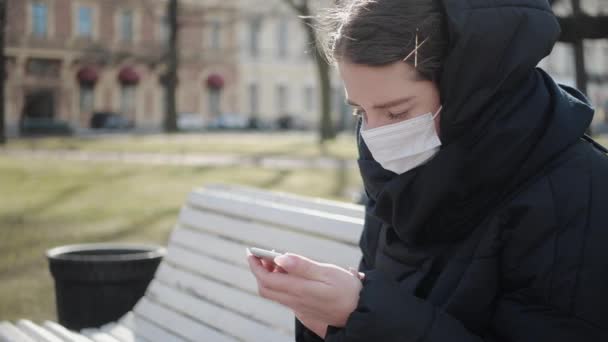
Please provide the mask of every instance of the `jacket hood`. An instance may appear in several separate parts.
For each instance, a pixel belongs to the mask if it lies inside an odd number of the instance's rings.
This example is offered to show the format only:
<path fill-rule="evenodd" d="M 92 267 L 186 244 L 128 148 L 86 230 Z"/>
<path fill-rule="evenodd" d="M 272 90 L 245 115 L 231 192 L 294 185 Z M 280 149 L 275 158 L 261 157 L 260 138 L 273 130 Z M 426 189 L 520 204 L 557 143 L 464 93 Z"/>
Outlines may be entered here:
<path fill-rule="evenodd" d="M 426 164 L 400 175 L 385 170 L 374 160 L 362 139 L 358 139 L 360 156 L 359 164 L 366 190 L 371 200 L 370 213 L 392 228 L 385 239 L 391 250 L 391 240 L 396 244 L 421 244 L 458 239 L 466 235 L 494 208 L 510 194 L 539 174 L 552 159 L 583 136 L 591 121 L 593 112 L 584 96 L 575 89 L 558 85 L 543 71 L 535 66 L 549 54 L 561 31 L 547 0 L 442 0 L 448 30 L 449 44 L 439 83 L 443 105 L 440 138 L 443 144 L 438 154 Z"/>
<path fill-rule="evenodd" d="M 502 102 L 510 102 L 509 95 L 520 92 L 539 62 L 550 53 L 560 33 L 560 28 L 547 0 L 504 0 L 500 1 L 476 0 L 443 0 L 449 44 L 448 53 L 444 61 L 443 70 L 440 82 L 440 88 L 445 109 L 442 115 L 442 140 L 446 145 L 464 135 L 471 133 L 471 129 L 479 131 L 496 119 Z"/>

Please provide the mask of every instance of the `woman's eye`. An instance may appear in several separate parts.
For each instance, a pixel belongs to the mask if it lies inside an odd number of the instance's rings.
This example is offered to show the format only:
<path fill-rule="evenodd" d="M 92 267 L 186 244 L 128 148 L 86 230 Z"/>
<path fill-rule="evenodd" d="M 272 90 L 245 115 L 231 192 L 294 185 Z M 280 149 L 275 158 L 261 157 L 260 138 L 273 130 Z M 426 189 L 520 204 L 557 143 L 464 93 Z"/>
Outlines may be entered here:
<path fill-rule="evenodd" d="M 396 113 L 394 114 L 389 112 L 388 115 L 389 119 L 394 120 L 406 117 L 407 116 L 409 112 L 408 111 L 404 111 L 406 112 Z"/>

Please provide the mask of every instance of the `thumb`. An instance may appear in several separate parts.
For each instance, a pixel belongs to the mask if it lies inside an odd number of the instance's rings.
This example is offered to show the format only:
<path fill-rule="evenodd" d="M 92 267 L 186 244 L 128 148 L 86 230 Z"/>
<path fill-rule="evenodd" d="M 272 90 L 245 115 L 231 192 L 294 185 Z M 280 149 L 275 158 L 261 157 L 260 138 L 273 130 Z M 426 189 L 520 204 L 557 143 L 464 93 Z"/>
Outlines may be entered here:
<path fill-rule="evenodd" d="M 321 275 L 321 267 L 320 263 L 302 256 L 295 254 L 290 253 L 286 253 L 275 258 L 274 262 L 282 268 L 288 273 L 312 280 L 316 280 L 320 279 Z"/>
<path fill-rule="evenodd" d="M 365 276 L 365 274 L 361 272 L 357 272 L 359 271 L 353 267 L 349 266 L 348 268 L 351 273 L 355 276 L 359 278 L 361 281 Z"/>

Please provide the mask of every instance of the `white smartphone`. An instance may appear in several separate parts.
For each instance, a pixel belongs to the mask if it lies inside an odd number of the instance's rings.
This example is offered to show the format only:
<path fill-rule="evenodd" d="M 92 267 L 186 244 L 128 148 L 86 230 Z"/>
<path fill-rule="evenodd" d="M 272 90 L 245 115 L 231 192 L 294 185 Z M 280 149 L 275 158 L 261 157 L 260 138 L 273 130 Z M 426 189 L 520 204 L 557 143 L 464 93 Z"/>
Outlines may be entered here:
<path fill-rule="evenodd" d="M 250 247 L 249 249 L 251 253 L 257 257 L 264 259 L 268 261 L 273 262 L 275 257 L 282 255 L 283 253 L 276 252 L 273 248 L 273 250 L 268 250 L 260 248 L 254 247 Z"/>

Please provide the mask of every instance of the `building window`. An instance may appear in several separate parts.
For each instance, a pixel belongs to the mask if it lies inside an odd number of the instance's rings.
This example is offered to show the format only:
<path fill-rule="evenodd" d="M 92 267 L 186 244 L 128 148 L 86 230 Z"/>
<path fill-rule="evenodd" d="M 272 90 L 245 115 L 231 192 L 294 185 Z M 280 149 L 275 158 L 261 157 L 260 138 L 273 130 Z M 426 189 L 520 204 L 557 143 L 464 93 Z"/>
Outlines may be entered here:
<path fill-rule="evenodd" d="M 81 85 L 80 90 L 79 99 L 80 113 L 92 113 L 94 106 L 94 88 L 89 85 Z"/>
<path fill-rule="evenodd" d="M 304 88 L 304 103 L 305 109 L 308 113 L 314 110 L 314 89 L 312 86 L 308 86 Z"/>
<path fill-rule="evenodd" d="M 221 32 L 222 26 L 221 22 L 217 21 L 215 21 L 211 23 L 210 34 L 210 47 L 215 50 L 220 49 L 221 47 Z"/>
<path fill-rule="evenodd" d="M 343 88 L 339 87 L 334 87 L 331 92 L 332 100 L 332 111 L 338 115 L 338 116 L 342 115 L 346 112 L 349 112 L 348 106 L 346 103 L 346 101 L 344 93 Z"/>
<path fill-rule="evenodd" d="M 255 18 L 250 21 L 250 30 L 249 49 L 251 57 L 259 57 L 259 39 L 261 30 L 261 26 L 262 22 L 260 18 Z"/>
<path fill-rule="evenodd" d="M 594 53 L 592 59 L 590 63 L 595 65 L 595 73 L 599 75 L 603 73 L 605 69 L 606 64 L 604 52 L 604 44 L 603 46 L 604 41 L 602 41 L 596 40 L 593 47 Z"/>
<path fill-rule="evenodd" d="M 57 78 L 60 76 L 61 64 L 61 60 L 49 59 L 31 58 L 26 61 L 26 75 L 44 78 Z"/>
<path fill-rule="evenodd" d="M 88 6 L 80 6 L 78 9 L 78 14 L 77 19 L 78 17 L 77 28 L 77 33 L 79 37 L 92 37 L 93 33 L 93 9 Z"/>
<path fill-rule="evenodd" d="M 596 72 L 596 64 L 594 63 L 588 63 L 593 60 L 594 56 L 594 43 L 592 42 L 587 41 L 583 43 L 584 55 L 585 60 L 586 64 L 585 64 L 587 72 L 592 74 Z M 576 64 L 576 59 L 575 62 Z"/>
<path fill-rule="evenodd" d="M 604 70 L 602 71 L 604 74 L 608 74 L 608 41 L 605 41 L 604 44 L 605 44 L 603 48 L 604 51 L 602 55 L 603 55 L 604 62 L 602 63 L 604 66 Z M 608 114 L 607 112 L 607 116 L 608 118 Z"/>
<path fill-rule="evenodd" d="M 276 93 L 277 99 L 277 110 L 279 115 L 286 115 L 288 114 L 288 110 L 287 106 L 288 102 L 288 89 L 286 85 L 279 85 L 278 84 Z"/>
<path fill-rule="evenodd" d="M 278 20 L 277 29 L 278 57 L 282 59 L 287 57 L 288 49 L 288 23 L 286 19 L 282 18 Z"/>
<path fill-rule="evenodd" d="M 331 110 L 333 113 L 337 113 L 339 109 L 340 105 L 339 92 L 337 88 L 332 88 L 331 91 Z"/>
<path fill-rule="evenodd" d="M 249 97 L 250 101 L 249 105 L 250 109 L 250 114 L 255 115 L 259 114 L 259 89 L 258 84 L 254 83 L 253 83 L 249 85 Z"/>
<path fill-rule="evenodd" d="M 37 37 L 43 38 L 48 36 L 48 5 L 43 3 L 36 2 L 32 4 L 32 33 Z"/>
<path fill-rule="evenodd" d="M 575 60 L 574 55 L 575 53 L 574 48 L 561 42 L 562 50 L 562 54 L 563 68 L 562 67 L 565 77 L 575 79 Z"/>
<path fill-rule="evenodd" d="M 160 20 L 159 31 L 160 40 L 162 44 L 167 45 L 169 41 L 169 19 L 167 16 L 163 16 Z"/>
<path fill-rule="evenodd" d="M 120 38 L 122 42 L 130 43 L 133 41 L 134 23 L 134 18 L 132 10 L 122 10 L 120 17 Z"/>
<path fill-rule="evenodd" d="M 550 73 L 556 73 L 556 59 L 554 54 L 550 54 L 550 55 L 543 59 L 539 65 L 539 66 L 543 67 Z"/>
<path fill-rule="evenodd" d="M 216 88 L 208 88 L 208 105 L 209 113 L 213 116 L 218 117 L 221 113 L 221 107 L 220 103 L 221 97 L 221 90 Z"/>
<path fill-rule="evenodd" d="M 168 93 L 167 95 L 168 90 L 167 87 L 164 83 L 161 87 L 160 106 L 160 111 L 163 118 L 165 117 L 167 112 L 168 112 Z"/>
<path fill-rule="evenodd" d="M 126 116 L 130 117 L 134 114 L 135 108 L 135 86 L 133 85 L 123 84 L 121 87 L 121 113 Z"/>

